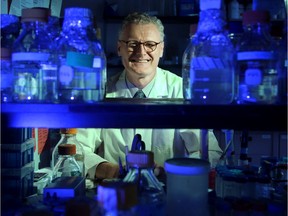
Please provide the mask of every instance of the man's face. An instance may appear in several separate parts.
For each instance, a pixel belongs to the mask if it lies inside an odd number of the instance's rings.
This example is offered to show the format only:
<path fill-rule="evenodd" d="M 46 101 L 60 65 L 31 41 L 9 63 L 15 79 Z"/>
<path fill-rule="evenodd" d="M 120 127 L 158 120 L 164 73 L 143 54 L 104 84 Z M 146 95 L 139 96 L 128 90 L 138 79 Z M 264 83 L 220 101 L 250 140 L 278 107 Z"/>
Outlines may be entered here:
<path fill-rule="evenodd" d="M 143 25 L 137 24 L 130 24 L 124 31 L 118 43 L 118 53 L 122 58 L 122 62 L 129 76 L 143 77 L 155 74 L 160 59 L 163 55 L 164 43 L 157 28 L 154 24 L 147 24 Z M 160 44 L 155 46 L 151 46 L 155 42 Z M 152 52 L 149 46 L 153 49 L 153 47 L 156 49 Z M 142 43 L 146 42 L 146 47 Z M 128 44 L 124 43 L 130 41 Z"/>

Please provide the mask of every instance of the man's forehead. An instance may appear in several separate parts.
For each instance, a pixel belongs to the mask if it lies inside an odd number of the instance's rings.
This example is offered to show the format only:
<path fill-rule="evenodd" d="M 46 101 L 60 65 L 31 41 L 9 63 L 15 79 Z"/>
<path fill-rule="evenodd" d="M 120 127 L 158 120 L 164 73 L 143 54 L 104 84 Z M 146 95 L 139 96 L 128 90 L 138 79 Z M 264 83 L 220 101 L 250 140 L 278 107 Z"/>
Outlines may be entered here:
<path fill-rule="evenodd" d="M 132 24 L 127 25 L 123 32 L 127 37 L 127 35 L 140 34 L 148 35 L 159 36 L 160 38 L 160 33 L 158 29 L 155 25 L 156 24 L 149 23 L 151 24 L 140 24 L 130 23 Z"/>

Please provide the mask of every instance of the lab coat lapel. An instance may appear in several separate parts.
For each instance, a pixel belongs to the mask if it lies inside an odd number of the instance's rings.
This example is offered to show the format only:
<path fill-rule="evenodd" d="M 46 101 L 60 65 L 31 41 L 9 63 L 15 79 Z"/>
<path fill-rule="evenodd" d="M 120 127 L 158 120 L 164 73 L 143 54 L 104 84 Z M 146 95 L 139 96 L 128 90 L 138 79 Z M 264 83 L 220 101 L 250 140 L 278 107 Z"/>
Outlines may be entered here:
<path fill-rule="evenodd" d="M 149 98 L 167 98 L 168 96 L 168 91 L 167 82 L 165 82 L 165 76 L 163 72 L 160 68 L 157 68 L 157 72 L 155 78 L 154 86 L 149 96 Z"/>
<path fill-rule="evenodd" d="M 132 97 L 130 92 L 126 85 L 125 78 L 125 71 L 126 70 L 122 71 L 120 75 L 117 76 L 117 75 L 113 77 L 113 78 L 109 80 L 108 87 L 109 88 L 106 95 L 106 98 L 130 98 Z"/>

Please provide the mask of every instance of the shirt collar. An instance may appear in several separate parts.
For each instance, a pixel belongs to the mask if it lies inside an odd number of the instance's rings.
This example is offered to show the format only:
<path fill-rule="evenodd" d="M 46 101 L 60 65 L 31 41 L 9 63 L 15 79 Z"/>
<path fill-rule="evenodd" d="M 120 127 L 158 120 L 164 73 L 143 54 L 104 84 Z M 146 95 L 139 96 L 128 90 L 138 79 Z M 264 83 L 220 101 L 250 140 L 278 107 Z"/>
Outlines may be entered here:
<path fill-rule="evenodd" d="M 131 96 L 135 95 L 135 94 L 139 89 L 127 79 L 126 74 L 126 70 L 125 72 L 125 80 L 126 86 L 129 90 L 131 94 Z M 148 82 L 148 85 L 143 88 L 142 90 L 147 98 L 149 98 L 150 94 L 151 91 L 153 87 L 155 82 L 155 79 L 156 75 L 149 84 Z"/>

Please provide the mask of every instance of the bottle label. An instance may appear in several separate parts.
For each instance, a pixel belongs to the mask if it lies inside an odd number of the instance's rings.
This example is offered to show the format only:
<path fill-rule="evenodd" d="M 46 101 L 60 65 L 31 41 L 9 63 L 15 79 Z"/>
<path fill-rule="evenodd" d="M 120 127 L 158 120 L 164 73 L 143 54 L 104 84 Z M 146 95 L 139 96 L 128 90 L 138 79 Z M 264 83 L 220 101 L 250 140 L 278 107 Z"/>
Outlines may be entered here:
<path fill-rule="evenodd" d="M 59 68 L 59 80 L 61 83 L 61 84 L 65 85 L 69 85 L 73 79 L 74 75 L 74 72 L 72 67 L 71 66 L 63 65 Z"/>
<path fill-rule="evenodd" d="M 209 9 L 221 9 L 221 0 L 200 0 L 200 7 L 201 11 L 203 11 Z"/>
<path fill-rule="evenodd" d="M 237 55 L 237 60 L 241 61 L 250 60 L 269 60 L 273 59 L 273 54 L 272 52 L 262 51 L 250 51 L 248 52 L 238 52 Z"/>
<path fill-rule="evenodd" d="M 225 67 L 224 63 L 220 58 L 216 58 L 208 57 L 204 56 L 206 57 L 194 57 L 192 60 L 191 65 L 192 63 L 191 68 L 194 68 L 194 70 L 201 70 L 206 71 L 214 69 L 224 69 Z"/>
<path fill-rule="evenodd" d="M 43 53 L 27 52 L 19 52 L 17 53 L 13 53 L 12 56 L 12 61 L 48 61 L 50 54 L 48 53 Z"/>
<path fill-rule="evenodd" d="M 93 68 L 101 68 L 101 58 L 99 58 L 95 57 L 93 60 Z"/>
<path fill-rule="evenodd" d="M 67 52 L 67 55 L 66 64 L 70 66 L 79 67 L 86 67 L 91 68 L 93 67 L 94 57 L 93 55 L 86 54 L 74 52 Z"/>

